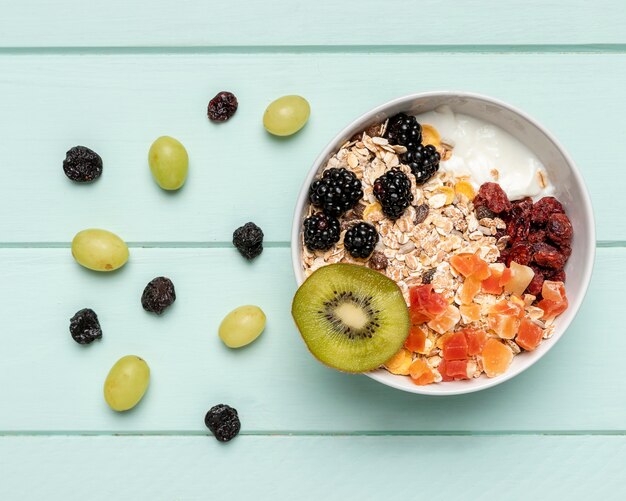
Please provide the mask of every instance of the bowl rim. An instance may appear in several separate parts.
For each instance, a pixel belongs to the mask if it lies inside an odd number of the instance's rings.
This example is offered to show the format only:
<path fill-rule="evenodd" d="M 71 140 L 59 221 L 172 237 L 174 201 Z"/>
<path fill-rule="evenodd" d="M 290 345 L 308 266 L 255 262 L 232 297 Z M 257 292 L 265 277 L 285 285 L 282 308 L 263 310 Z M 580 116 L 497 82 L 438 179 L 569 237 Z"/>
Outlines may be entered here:
<path fill-rule="evenodd" d="M 578 313 L 588 291 L 595 261 L 596 245 L 596 229 L 592 202 L 585 182 L 575 162 L 559 140 L 541 123 L 522 110 L 500 99 L 478 93 L 463 91 L 443 90 L 408 94 L 388 101 L 360 115 L 337 133 L 314 160 L 300 190 L 295 207 L 291 235 L 291 252 L 293 269 L 298 287 L 305 279 L 302 271 L 300 238 L 301 212 L 308 199 L 308 189 L 322 164 L 337 147 L 342 140 L 374 118 L 377 114 L 385 112 L 390 107 L 409 103 L 416 100 L 433 97 L 466 98 L 480 101 L 503 108 L 523 118 L 539 130 L 556 148 L 569 166 L 575 182 L 580 186 L 582 198 L 578 201 L 584 205 L 585 223 L 589 229 L 589 236 L 583 246 L 588 251 L 584 261 L 582 285 L 574 301 L 569 303 L 569 307 L 574 313 L 559 326 L 543 352 L 532 361 L 513 371 L 508 371 L 496 377 L 482 380 L 480 384 L 467 384 L 466 388 L 445 390 L 445 385 L 414 386 L 409 389 L 394 379 L 389 380 L 387 374 L 381 375 L 380 370 L 364 373 L 368 377 L 387 386 L 410 393 L 435 396 L 445 396 L 471 393 L 487 389 L 508 381 L 528 369 L 546 355 L 560 339 L 567 330 Z"/>

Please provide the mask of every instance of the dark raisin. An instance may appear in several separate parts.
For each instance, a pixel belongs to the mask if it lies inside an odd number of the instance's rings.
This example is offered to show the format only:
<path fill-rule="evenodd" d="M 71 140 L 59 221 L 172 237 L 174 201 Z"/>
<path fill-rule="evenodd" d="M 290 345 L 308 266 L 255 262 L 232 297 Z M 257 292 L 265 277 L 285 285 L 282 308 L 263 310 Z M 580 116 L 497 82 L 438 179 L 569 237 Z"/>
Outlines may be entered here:
<path fill-rule="evenodd" d="M 565 212 L 561 203 L 555 197 L 544 197 L 533 205 L 531 218 L 533 223 L 534 224 L 542 226 L 546 224 L 550 216 L 555 213 L 563 213 Z"/>
<path fill-rule="evenodd" d="M 484 205 L 495 214 L 507 213 L 511 208 L 511 204 L 506 194 L 503 190 L 500 185 L 496 183 L 489 182 L 482 184 L 474 201 L 475 208 L 476 207 Z"/>
<path fill-rule="evenodd" d="M 429 208 L 428 204 L 424 203 L 424 204 L 417 205 L 415 208 L 416 216 L 415 214 L 414 224 L 419 224 L 425 221 L 429 213 Z"/>
<path fill-rule="evenodd" d="M 432 281 L 437 270 L 436 268 L 432 268 L 428 270 L 424 272 L 423 272 L 421 276 L 422 284 L 430 284 Z"/>
<path fill-rule="evenodd" d="M 70 325 L 69 329 L 72 337 L 78 344 L 91 344 L 94 340 L 102 338 L 102 330 L 97 316 L 95 312 L 89 308 L 85 308 L 78 311 L 70 320 Z"/>
<path fill-rule="evenodd" d="M 156 277 L 147 284 L 142 294 L 141 301 L 144 310 L 161 315 L 167 308 L 173 304 L 176 299 L 176 295 L 174 286 L 171 280 L 165 277 Z"/>
<path fill-rule="evenodd" d="M 492 219 L 496 216 L 495 215 L 486 205 L 478 205 L 475 209 L 477 219 L 479 220 L 487 218 L 488 219 Z"/>
<path fill-rule="evenodd" d="M 364 211 L 365 209 L 365 205 L 361 203 L 358 203 L 352 210 L 351 212 L 356 218 L 361 219 L 363 218 Z"/>
<path fill-rule="evenodd" d="M 546 226 L 548 238 L 553 242 L 560 246 L 567 246 L 570 244 L 573 234 L 573 228 L 569 219 L 564 213 L 555 213 L 550 216 Z"/>
<path fill-rule="evenodd" d="M 236 97 L 231 92 L 223 91 L 217 94 L 214 98 L 209 101 L 207 114 L 210 120 L 220 122 L 230 119 L 235 113 L 238 107 L 238 102 Z"/>
<path fill-rule="evenodd" d="M 367 263 L 370 268 L 380 271 L 386 269 L 388 265 L 388 260 L 386 256 L 382 253 L 384 252 L 374 251 L 371 256 Z"/>
<path fill-rule="evenodd" d="M 63 169 L 67 177 L 73 181 L 81 183 L 92 182 L 101 176 L 103 168 L 103 163 L 101 158 L 95 151 L 83 146 L 76 146 L 67 151 L 65 160 L 63 162 Z"/>
<path fill-rule="evenodd" d="M 244 225 L 236 229 L 233 233 L 233 244 L 238 250 L 242 256 L 249 260 L 253 259 L 262 253 L 263 249 L 263 239 L 264 235 L 262 230 L 255 224 L 251 222 L 249 222 Z"/>
<path fill-rule="evenodd" d="M 239 433 L 241 425 L 236 409 L 224 404 L 220 404 L 211 408 L 207 413 L 205 417 L 205 424 L 219 442 L 227 442 L 231 440 Z"/>
<path fill-rule="evenodd" d="M 510 266 L 511 262 L 515 262 L 521 265 L 527 265 L 531 262 L 532 252 L 531 248 L 528 244 L 522 243 L 515 243 L 510 249 L 508 253 L 507 260 L 507 266 Z"/>

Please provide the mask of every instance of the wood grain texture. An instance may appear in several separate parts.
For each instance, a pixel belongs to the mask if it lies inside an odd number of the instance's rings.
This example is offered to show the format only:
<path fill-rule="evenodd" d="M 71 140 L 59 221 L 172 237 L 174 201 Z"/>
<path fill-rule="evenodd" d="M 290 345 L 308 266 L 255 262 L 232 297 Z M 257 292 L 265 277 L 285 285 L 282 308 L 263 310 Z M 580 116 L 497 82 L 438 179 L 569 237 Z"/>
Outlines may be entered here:
<path fill-rule="evenodd" d="M 87 7 L 78 0 L 61 0 L 49 4 L 34 0 L 24 0 L 12 6 L 9 14 L 0 18 L 1 45 L 5 47 L 196 46 L 284 46 L 375 45 L 548 44 L 603 44 L 624 43 L 626 20 L 622 0 L 599 0 L 594 2 L 570 1 L 515 0 L 504 2 L 496 0 L 421 0 L 417 1 L 389 0 L 385 2 L 370 0 L 336 2 L 331 0 L 297 3 L 284 0 L 269 2 L 258 0 L 232 0 L 225 6 L 218 3 L 189 0 L 174 2 L 163 0 L 130 2 L 114 0 Z"/>
<path fill-rule="evenodd" d="M 0 383 L 0 431 L 69 432 L 202 432 L 204 414 L 210 406 L 224 401 L 236 407 L 242 416 L 244 433 L 300 432 L 457 431 L 626 431 L 626 393 L 622 390 L 626 374 L 623 356 L 626 346 L 620 309 L 608 307 L 607 298 L 620 297 L 626 277 L 623 266 L 625 249 L 599 249 L 595 276 L 585 304 L 567 334 L 540 362 L 511 381 L 480 393 L 444 398 L 428 398 L 391 389 L 362 376 L 346 375 L 324 367 L 309 355 L 290 318 L 290 300 L 295 289 L 288 248 L 266 249 L 255 263 L 244 262 L 234 249 L 132 249 L 129 265 L 114 273 L 103 275 L 83 269 L 73 262 L 68 249 L 0 249 L 0 302 L 2 309 Z M 118 414 L 108 409 L 102 397 L 102 383 L 112 363 L 125 354 L 135 354 L 147 359 L 153 374 L 147 396 L 133 412 Z M 217 337 L 217 328 L 225 313 L 242 304 L 259 304 L 268 316 L 267 329 L 255 343 L 241 350 L 228 350 Z M 158 274 L 170 277 L 177 288 L 177 302 L 160 318 L 142 311 L 139 298 L 146 283 Z M 98 313 L 105 334 L 102 340 L 86 347 L 75 344 L 68 332 L 69 318 L 82 307 L 91 307 Z"/>
<path fill-rule="evenodd" d="M 426 499 L 435 500 L 462 499 L 491 499 L 522 500 L 567 499 L 572 501 L 594 499 L 612 501 L 623 500 L 626 490 L 622 467 L 626 459 L 626 436 L 578 436 L 556 437 L 545 436 L 415 437 L 239 437 L 228 444 L 219 444 L 211 437 L 0 437 L 0 497 L 7 500 L 18 499 L 25 501 L 47 499 L 52 495 L 67 501 L 127 499 L 173 500 L 240 499 L 317 499 L 333 500 Z"/>
<path fill-rule="evenodd" d="M 622 139 L 626 118 L 619 104 L 623 97 L 622 81 L 626 78 L 626 54 L 497 54 L 324 54 L 84 55 L 0 56 L 0 150 L 3 178 L 0 189 L 0 243 L 69 242 L 76 232 L 86 227 L 104 227 L 132 242 L 229 242 L 234 228 L 252 219 L 264 229 L 267 241 L 288 241 L 294 204 L 304 176 L 320 150 L 347 123 L 374 106 L 401 95 L 434 89 L 455 88 L 489 94 L 517 105 L 544 123 L 569 149 L 586 178 L 595 206 L 599 240 L 626 241 L 626 220 L 615 215 L 626 213 L 622 183 L 607 182 L 623 175 L 619 158 L 626 158 L 626 143 Z M 179 193 L 163 193 L 150 178 L 146 154 L 153 139 L 164 134 L 175 136 L 187 147 L 191 160 L 187 184 Z M 309 124 L 295 137 L 280 140 L 265 133 L 260 122 L 265 106 L 273 99 L 289 92 L 307 96 L 313 108 Z M 89 186 L 74 186 L 62 173 L 61 164 L 67 149 L 77 144 L 87 145 L 103 155 L 105 172 L 100 180 Z M 239 97 L 240 107 L 232 121 L 216 125 L 208 122 L 205 111 L 208 100 L 219 90 L 230 89 Z M 611 78 L 597 78 L 610 68 Z"/>

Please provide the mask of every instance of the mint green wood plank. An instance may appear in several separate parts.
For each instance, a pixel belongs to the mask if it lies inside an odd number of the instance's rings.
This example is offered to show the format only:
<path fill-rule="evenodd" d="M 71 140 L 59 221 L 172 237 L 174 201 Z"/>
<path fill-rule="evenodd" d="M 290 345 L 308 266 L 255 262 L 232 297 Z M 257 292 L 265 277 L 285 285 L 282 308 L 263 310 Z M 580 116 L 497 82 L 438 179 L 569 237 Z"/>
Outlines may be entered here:
<path fill-rule="evenodd" d="M 585 305 L 568 333 L 546 357 L 518 378 L 488 391 L 456 397 L 432 398 L 399 392 L 361 376 L 341 374 L 318 364 L 308 353 L 290 319 L 290 303 L 295 287 L 287 248 L 267 249 L 255 263 L 247 263 L 232 249 L 132 249 L 131 262 L 117 274 L 101 275 L 82 269 L 72 261 L 68 249 L 0 249 L 0 301 L 4 318 L 0 334 L 0 432 L 22 431 L 169 432 L 201 432 L 204 413 L 213 403 L 228 402 L 241 411 L 244 432 L 463 431 L 626 430 L 626 394 L 623 390 L 626 370 L 622 355 L 626 350 L 622 312 L 614 307 L 626 278 L 623 266 L 626 249 L 599 249 L 597 271 Z M 134 411 L 118 415 L 107 408 L 102 397 L 102 383 L 110 367 L 121 355 L 136 354 L 146 358 L 152 369 L 152 383 L 145 399 Z M 224 314 L 240 304 L 259 304 L 268 316 L 267 331 L 252 346 L 232 351 L 223 346 L 215 333 Z M 176 286 L 178 300 L 162 318 L 143 312 L 139 299 L 145 283 L 159 274 L 171 277 Z M 91 307 L 98 313 L 104 330 L 104 339 L 87 347 L 75 344 L 68 332 L 68 319 L 81 307 Z"/>
<path fill-rule="evenodd" d="M 234 0 L 227 3 L 186 0 L 174 2 L 164 0 L 127 2 L 122 0 L 112 0 L 87 9 L 80 0 L 62 0 L 52 3 L 24 0 L 6 7 L 0 20 L 1 45 L 5 47 L 148 46 L 218 46 L 397 45 L 524 44 L 560 44 L 623 43 L 626 23 L 623 3 L 619 0 L 600 0 L 593 2 L 522 0 L 503 2 L 496 0 L 425 0 L 410 2 L 399 0 L 378 1 L 368 0 L 338 2 L 326 0 L 297 4 L 287 1 Z"/>
<path fill-rule="evenodd" d="M 0 498 L 10 500 L 88 500 L 137 499 L 164 500 L 245 499 L 258 498 L 318 500 L 443 499 L 504 499 L 508 500 L 549 499 L 586 500 L 590 499 L 621 500 L 626 494 L 623 467 L 626 457 L 626 436 L 488 436 L 467 437 L 447 436 L 417 437 L 239 437 L 225 446 L 208 437 L 60 437 L 0 437 Z"/>
<path fill-rule="evenodd" d="M 268 241 L 288 241 L 293 207 L 305 173 L 325 144 L 345 125 L 368 109 L 391 98 L 414 92 L 454 87 L 493 95 L 520 106 L 548 126 L 570 150 L 590 185 L 596 212 L 600 240 L 626 240 L 626 220 L 614 215 L 626 213 L 622 182 L 608 182 L 622 176 L 621 158 L 626 158 L 626 144 L 621 136 L 626 127 L 626 117 L 618 105 L 624 94 L 620 83 L 626 79 L 626 54 L 601 55 L 519 54 L 431 54 L 417 55 L 321 54 L 231 55 L 0 56 L 0 155 L 3 181 L 0 185 L 0 242 L 69 242 L 76 231 L 93 226 L 111 229 L 127 240 L 137 242 L 229 242 L 234 228 L 252 218 L 263 228 Z M 191 157 L 189 181 L 180 193 L 163 193 L 150 178 L 146 157 L 151 142 L 161 134 L 174 135 L 186 145 Z M 296 136 L 282 140 L 271 137 L 262 128 L 261 119 L 265 106 L 274 98 L 285 93 L 301 93 L 312 102 L 311 122 Z M 67 149 L 76 144 L 89 145 L 104 157 L 104 176 L 92 186 L 75 186 L 62 174 L 61 163 Z M 217 125 L 208 122 L 205 112 L 208 99 L 224 87 L 237 93 L 241 108 L 230 122 Z M 599 78 L 609 67 L 612 78 Z M 423 72 L 423 67 L 434 67 L 436 71 Z"/>

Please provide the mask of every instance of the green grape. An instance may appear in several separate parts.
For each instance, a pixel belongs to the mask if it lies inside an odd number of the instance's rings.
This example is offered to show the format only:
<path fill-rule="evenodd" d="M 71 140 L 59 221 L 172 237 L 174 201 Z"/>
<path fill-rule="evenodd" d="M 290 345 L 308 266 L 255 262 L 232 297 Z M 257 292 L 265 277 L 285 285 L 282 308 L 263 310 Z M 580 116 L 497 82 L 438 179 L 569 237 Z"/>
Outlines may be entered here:
<path fill-rule="evenodd" d="M 151 171 L 154 178 L 157 183 L 162 189 L 169 190 L 176 190 L 182 187 L 185 182 L 187 176 L 189 163 L 187 151 L 181 143 L 172 137 L 166 136 L 161 136 L 151 145 L 148 158 Z"/>
<path fill-rule="evenodd" d="M 259 307 L 250 305 L 246 305 L 237 308 L 226 315 L 219 327 L 219 336 L 226 345 L 231 348 L 239 348 L 251 343 L 263 332 L 266 322 L 266 317 L 263 311 Z"/>
<path fill-rule="evenodd" d="M 127 246 L 123 240 L 115 234 L 105 230 L 99 229 L 86 229 L 76 234 L 72 242 L 71 252 L 76 261 L 81 265 L 92 270 L 104 272 L 116 270 L 124 265 L 127 261 L 129 257 L 129 251 Z"/>
<path fill-rule="evenodd" d="M 150 376 L 150 369 L 146 362 L 138 356 L 130 355 L 123 357 L 116 362 L 111 369 L 104 383 L 104 398 L 108 405 L 115 411 L 125 411 L 130 409 L 137 405 L 142 398 L 148 388 Z"/>
<path fill-rule="evenodd" d="M 288 136 L 293 134 L 300 130 L 306 123 L 310 114 L 310 107 L 308 102 L 303 97 L 295 95 L 287 95 L 279 98 L 271 103 L 267 108 L 264 114 L 263 123 L 266 130 L 272 134 L 279 136 Z"/>

